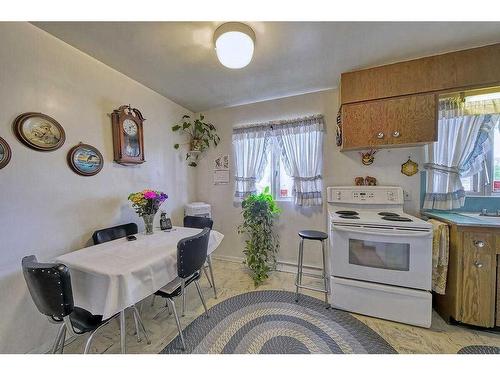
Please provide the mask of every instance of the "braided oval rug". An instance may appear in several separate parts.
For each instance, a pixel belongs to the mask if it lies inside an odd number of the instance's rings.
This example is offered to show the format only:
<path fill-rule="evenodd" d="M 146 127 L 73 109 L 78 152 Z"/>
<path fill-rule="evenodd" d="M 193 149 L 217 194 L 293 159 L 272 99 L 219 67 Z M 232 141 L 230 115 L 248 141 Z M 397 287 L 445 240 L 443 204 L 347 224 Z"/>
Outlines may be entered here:
<path fill-rule="evenodd" d="M 232 297 L 212 307 L 209 311 L 210 319 L 202 314 L 183 330 L 187 349 L 183 352 L 179 335 L 162 350 L 160 354 L 181 353 L 211 353 L 215 354 L 228 353 L 262 353 L 277 354 L 332 353 L 377 353 L 397 353 L 382 337 L 347 312 L 333 309 L 326 309 L 323 301 L 302 294 L 298 304 L 294 300 L 295 294 L 291 292 L 270 290 L 251 292 Z"/>

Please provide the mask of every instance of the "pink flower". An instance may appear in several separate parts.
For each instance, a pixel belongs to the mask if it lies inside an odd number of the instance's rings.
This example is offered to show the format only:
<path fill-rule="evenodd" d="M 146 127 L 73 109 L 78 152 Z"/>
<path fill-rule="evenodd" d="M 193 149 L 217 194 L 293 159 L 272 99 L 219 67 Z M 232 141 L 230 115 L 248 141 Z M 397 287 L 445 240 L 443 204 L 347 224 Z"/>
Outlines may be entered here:
<path fill-rule="evenodd" d="M 153 191 L 148 191 L 144 193 L 144 198 L 147 199 L 153 199 L 157 198 L 157 194 Z"/>

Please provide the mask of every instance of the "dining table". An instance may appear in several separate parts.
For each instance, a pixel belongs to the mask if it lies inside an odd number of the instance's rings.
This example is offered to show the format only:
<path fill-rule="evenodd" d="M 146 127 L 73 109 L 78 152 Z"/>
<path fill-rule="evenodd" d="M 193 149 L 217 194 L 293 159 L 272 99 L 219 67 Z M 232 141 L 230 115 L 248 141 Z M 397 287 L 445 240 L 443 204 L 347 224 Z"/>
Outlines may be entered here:
<path fill-rule="evenodd" d="M 135 240 L 130 240 L 126 237 L 95 245 L 61 255 L 54 258 L 57 262 L 65 264 L 70 270 L 74 302 L 75 306 L 85 309 L 95 315 L 102 315 L 102 319 L 108 319 L 118 314 L 120 323 L 121 352 L 126 354 L 125 310 L 146 298 L 177 278 L 177 244 L 181 239 L 201 233 L 202 229 L 173 226 L 171 230 L 161 231 L 156 231 L 151 234 L 138 233 Z M 211 229 L 208 245 L 207 255 L 211 254 L 222 242 L 224 235 L 217 231 Z"/>

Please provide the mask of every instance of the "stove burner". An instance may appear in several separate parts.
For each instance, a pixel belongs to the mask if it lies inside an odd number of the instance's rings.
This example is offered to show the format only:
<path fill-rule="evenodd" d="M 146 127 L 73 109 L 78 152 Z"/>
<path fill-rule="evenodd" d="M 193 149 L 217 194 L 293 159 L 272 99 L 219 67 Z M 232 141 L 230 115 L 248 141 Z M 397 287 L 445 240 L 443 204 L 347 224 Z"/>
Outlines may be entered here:
<path fill-rule="evenodd" d="M 358 212 L 354 211 L 346 210 L 339 210 L 341 211 L 337 211 L 334 213 L 341 215 L 351 216 L 358 215 Z"/>
<path fill-rule="evenodd" d="M 379 212 L 378 215 L 388 217 L 396 217 L 400 216 L 399 214 L 392 212 Z"/>
<path fill-rule="evenodd" d="M 351 215 L 339 215 L 340 218 L 347 219 L 360 219 L 360 217 L 359 216 Z"/>
<path fill-rule="evenodd" d="M 414 221 L 411 219 L 406 217 L 396 216 L 386 216 L 382 217 L 383 220 L 392 221 L 405 222 L 409 222 Z"/>

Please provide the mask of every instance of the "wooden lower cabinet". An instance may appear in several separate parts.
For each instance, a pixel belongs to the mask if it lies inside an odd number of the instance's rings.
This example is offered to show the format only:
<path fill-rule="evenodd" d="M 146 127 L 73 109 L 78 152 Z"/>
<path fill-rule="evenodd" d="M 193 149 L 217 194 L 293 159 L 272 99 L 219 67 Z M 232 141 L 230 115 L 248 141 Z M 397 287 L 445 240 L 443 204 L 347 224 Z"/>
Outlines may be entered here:
<path fill-rule="evenodd" d="M 497 253 L 496 248 L 500 243 L 497 244 L 495 233 L 498 229 L 470 227 L 457 227 L 453 224 L 450 229 L 450 256 L 447 285 L 445 295 L 434 294 L 435 308 L 446 321 L 453 319 L 459 322 L 484 327 L 493 327 L 500 324 L 497 318 Z"/>

